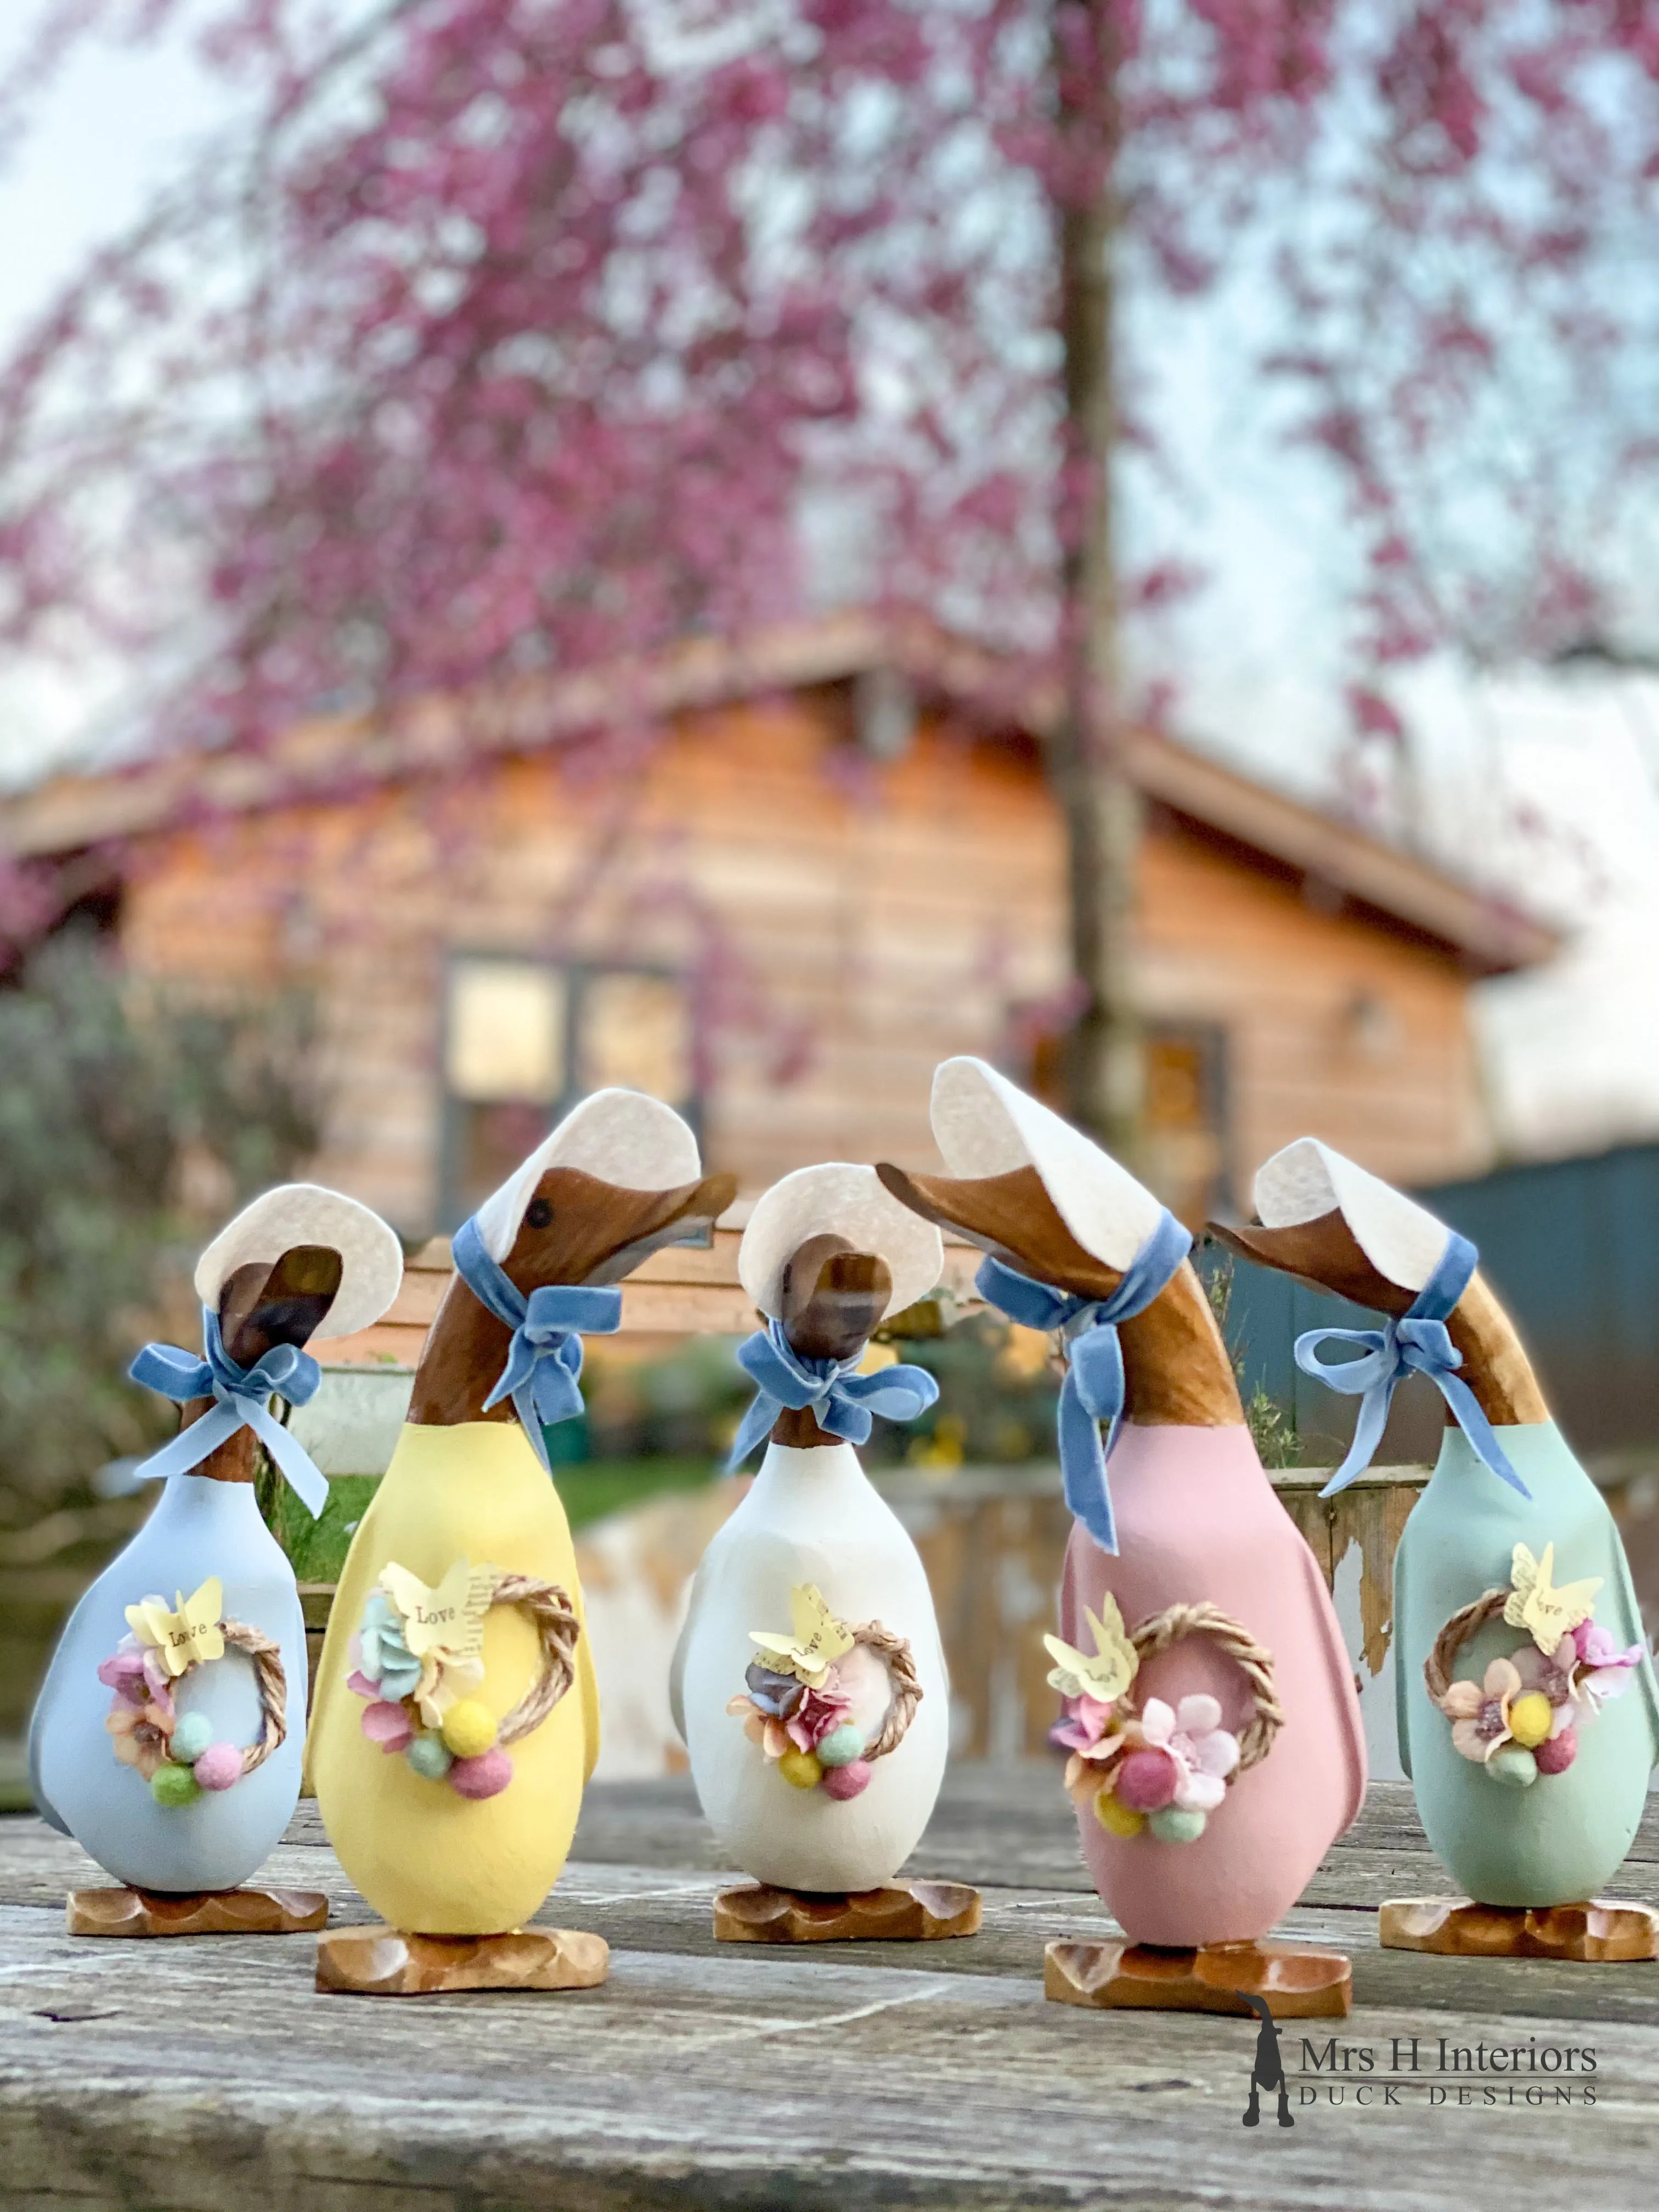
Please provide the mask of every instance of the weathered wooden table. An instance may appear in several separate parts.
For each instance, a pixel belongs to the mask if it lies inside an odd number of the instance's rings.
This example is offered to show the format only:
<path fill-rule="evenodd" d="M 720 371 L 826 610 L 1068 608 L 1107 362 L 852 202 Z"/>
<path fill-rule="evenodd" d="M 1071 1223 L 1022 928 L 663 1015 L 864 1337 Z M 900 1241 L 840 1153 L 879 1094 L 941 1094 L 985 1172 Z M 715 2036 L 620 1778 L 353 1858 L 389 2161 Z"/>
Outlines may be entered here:
<path fill-rule="evenodd" d="M 77 1849 L 27 1816 L 0 1822 L 0 2202 L 29 2207 L 131 2208 L 131 2212 L 404 2212 L 535 2206 L 582 2212 L 635 2208 L 946 2206 L 1451 2208 L 1481 2212 L 1522 2200 L 1608 2212 L 1659 2202 L 1659 1966 L 1458 1961 L 1377 1950 L 1372 1908 L 1385 1897 L 1442 1889 L 1404 1787 L 1376 1784 L 1362 1820 L 1328 1858 L 1290 1924 L 1353 1954 L 1354 2014 L 1282 2030 L 1296 2126 L 1241 2127 L 1255 2024 L 1225 2017 L 1079 2011 L 1042 2000 L 1042 1945 L 1053 1936 L 1110 1928 L 1081 1872 L 1068 1808 L 1050 1765 L 958 1767 L 912 1870 L 974 1880 L 987 1891 L 984 1935 L 932 1946 L 715 1947 L 708 1929 L 720 1865 L 684 1779 L 592 1789 L 570 1867 L 542 1917 L 602 1932 L 613 1946 L 611 1981 L 594 1993 L 379 2000 L 316 1995 L 311 1938 L 70 1941 L 62 1932 L 64 1888 L 100 1878 Z M 328 1891 L 338 1920 L 368 1918 L 304 1806 L 266 1878 Z M 1616 1893 L 1659 1893 L 1659 1821 L 1650 1815 Z"/>

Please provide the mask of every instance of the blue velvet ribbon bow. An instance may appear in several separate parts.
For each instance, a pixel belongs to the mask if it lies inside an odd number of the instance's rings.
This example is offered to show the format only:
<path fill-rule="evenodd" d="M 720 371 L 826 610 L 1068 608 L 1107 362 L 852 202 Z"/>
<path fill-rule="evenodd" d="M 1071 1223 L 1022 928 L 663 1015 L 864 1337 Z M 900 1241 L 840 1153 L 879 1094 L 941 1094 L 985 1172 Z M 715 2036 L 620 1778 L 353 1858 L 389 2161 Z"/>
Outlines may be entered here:
<path fill-rule="evenodd" d="M 867 1376 L 855 1373 L 861 1354 L 846 1361 L 805 1358 L 789 1344 L 781 1322 L 774 1318 L 738 1348 L 738 1363 L 757 1384 L 757 1393 L 743 1419 L 727 1463 L 729 1472 L 738 1468 L 768 1434 L 782 1411 L 811 1408 L 820 1430 L 860 1446 L 870 1437 L 874 1414 L 892 1421 L 911 1421 L 932 1406 L 939 1395 L 938 1383 L 928 1370 L 908 1364 L 891 1364 Z"/>
<path fill-rule="evenodd" d="M 1407 1372 L 1423 1373 L 1440 1389 L 1476 1454 L 1486 1466 L 1526 1499 L 1532 1495 L 1510 1462 L 1473 1393 L 1455 1371 L 1463 1363 L 1444 1325 L 1474 1273 L 1480 1255 L 1473 1243 L 1453 1232 L 1431 1277 L 1404 1316 L 1389 1319 L 1382 1330 L 1325 1328 L 1307 1331 L 1297 1339 L 1294 1349 L 1297 1364 L 1340 1394 L 1362 1397 L 1354 1436 L 1348 1455 L 1320 1495 L 1328 1497 L 1346 1487 L 1371 1462 L 1382 1434 L 1395 1389 Z M 1362 1357 L 1332 1365 L 1320 1360 L 1317 1347 L 1327 1340 L 1363 1346 Z"/>
<path fill-rule="evenodd" d="M 290 1344 L 273 1346 L 246 1370 L 231 1358 L 224 1346 L 218 1314 L 204 1308 L 204 1357 L 158 1341 L 146 1345 L 128 1369 L 131 1379 L 179 1403 L 207 1397 L 216 1401 L 209 1412 L 130 1472 L 125 1488 L 191 1471 L 243 1425 L 253 1429 L 283 1476 L 315 1519 L 328 1500 L 328 1483 L 299 1443 L 268 1411 L 268 1401 L 276 1393 L 294 1407 L 307 1404 L 320 1386 L 321 1370 L 312 1356 Z"/>
<path fill-rule="evenodd" d="M 1027 1277 L 988 1255 L 977 1271 L 976 1287 L 987 1301 L 1021 1326 L 1064 1335 L 1067 1364 L 1057 1413 L 1058 1445 L 1066 1506 L 1104 1552 L 1115 1555 L 1117 1547 L 1107 1466 L 1121 1421 L 1127 1385 L 1117 1325 L 1143 1311 L 1164 1289 L 1191 1249 L 1191 1235 L 1166 1209 L 1109 1298 L 1097 1300 L 1068 1294 Z M 1103 1422 L 1108 1431 L 1103 1448 L 1099 1431 Z"/>
<path fill-rule="evenodd" d="M 465 1222 L 453 1240 L 453 1256 L 459 1274 L 487 1309 L 514 1331 L 506 1364 L 485 1401 L 486 1411 L 509 1397 L 526 1434 L 544 1468 L 551 1471 L 543 1430 L 581 1414 L 584 1406 L 578 1383 L 584 1360 L 581 1333 L 613 1334 L 620 1326 L 622 1297 L 620 1287 L 569 1285 L 541 1285 L 526 1295 L 519 1289 L 486 1249 L 475 1218 Z"/>

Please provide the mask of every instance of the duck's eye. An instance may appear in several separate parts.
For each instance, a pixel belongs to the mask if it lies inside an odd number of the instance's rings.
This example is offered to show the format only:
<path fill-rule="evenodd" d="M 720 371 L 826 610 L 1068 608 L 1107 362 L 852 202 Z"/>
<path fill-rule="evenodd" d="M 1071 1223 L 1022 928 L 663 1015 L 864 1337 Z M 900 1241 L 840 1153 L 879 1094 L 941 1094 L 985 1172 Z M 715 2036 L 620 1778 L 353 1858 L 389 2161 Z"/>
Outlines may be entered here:
<path fill-rule="evenodd" d="M 538 1230 L 544 1229 L 550 1225 L 553 1218 L 553 1207 L 546 1198 L 538 1196 L 532 1200 L 526 1210 L 525 1218 L 527 1225 Z"/>

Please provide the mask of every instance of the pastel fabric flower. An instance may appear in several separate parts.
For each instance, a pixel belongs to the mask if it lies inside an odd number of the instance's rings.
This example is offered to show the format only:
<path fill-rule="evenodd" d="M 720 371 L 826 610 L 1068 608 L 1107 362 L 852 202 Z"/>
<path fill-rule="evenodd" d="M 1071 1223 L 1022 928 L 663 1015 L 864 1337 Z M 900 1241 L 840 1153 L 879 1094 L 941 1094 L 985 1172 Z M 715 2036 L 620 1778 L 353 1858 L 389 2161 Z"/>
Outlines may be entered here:
<path fill-rule="evenodd" d="M 793 1747 L 804 1752 L 814 1750 L 818 1742 L 848 1718 L 851 1710 L 851 1700 L 827 1687 L 819 1690 L 808 1687 L 784 1724 Z"/>
<path fill-rule="evenodd" d="M 1592 1622 L 1585 1622 L 1572 1632 L 1578 1662 L 1574 1670 L 1570 1694 L 1574 1706 L 1582 1709 L 1586 1717 L 1593 1717 L 1604 1703 L 1624 1693 L 1646 1651 L 1640 1642 L 1621 1650 L 1610 1631 Z"/>
<path fill-rule="evenodd" d="M 414 1692 L 422 1678 L 422 1662 L 408 1650 L 399 1617 L 386 1594 L 376 1589 L 368 1598 L 359 1632 L 362 1675 L 377 1685 L 381 1697 L 393 1703 Z"/>
<path fill-rule="evenodd" d="M 752 1698 L 740 1693 L 728 1700 L 727 1713 L 743 1717 L 745 1736 L 762 1748 L 769 1760 L 776 1760 L 794 1748 L 784 1723 L 775 1716 L 762 1711 Z"/>
<path fill-rule="evenodd" d="M 106 1727 L 112 1739 L 112 1749 L 118 1761 L 137 1770 L 147 1782 L 167 1760 L 167 1737 L 149 1717 L 155 1710 L 152 1705 L 139 1709 L 123 1699 L 116 1704 L 106 1718 Z"/>
<path fill-rule="evenodd" d="M 759 1662 L 752 1662 L 747 1669 L 745 1680 L 752 1703 L 763 1714 L 786 1721 L 795 1711 L 807 1693 L 807 1686 L 795 1676 L 771 1671 Z"/>
<path fill-rule="evenodd" d="M 1100 1759 L 1109 1756 L 1114 1747 L 1109 1741 L 1114 1708 L 1112 1704 L 1085 1692 L 1066 1700 L 1064 1717 L 1050 1732 L 1050 1741 L 1085 1759 Z"/>
<path fill-rule="evenodd" d="M 1489 1664 L 1481 1686 L 1467 1680 L 1452 1683 L 1442 1701 L 1442 1710 L 1453 1720 L 1453 1746 L 1466 1759 L 1483 1764 L 1511 1739 L 1510 1719 L 1511 1705 L 1523 1689 L 1522 1675 L 1512 1660 L 1498 1657 Z"/>
<path fill-rule="evenodd" d="M 1225 1796 L 1225 1781 L 1238 1765 L 1240 1752 L 1236 1736 L 1221 1726 L 1222 1712 L 1218 1700 L 1206 1692 L 1185 1696 L 1174 1710 L 1163 1699 L 1149 1698 L 1140 1719 L 1140 1734 L 1146 1747 L 1164 1749 L 1172 1754 L 1180 1771 L 1172 1802 L 1178 1810 L 1208 1812 L 1220 1805 Z"/>
<path fill-rule="evenodd" d="M 1523 1692 L 1540 1692 L 1554 1705 L 1564 1705 L 1571 1698 L 1574 1671 L 1577 1662 L 1576 1648 L 1569 1637 L 1553 1655 L 1546 1655 L 1530 1642 L 1511 1655 L 1511 1662 L 1520 1677 Z"/>

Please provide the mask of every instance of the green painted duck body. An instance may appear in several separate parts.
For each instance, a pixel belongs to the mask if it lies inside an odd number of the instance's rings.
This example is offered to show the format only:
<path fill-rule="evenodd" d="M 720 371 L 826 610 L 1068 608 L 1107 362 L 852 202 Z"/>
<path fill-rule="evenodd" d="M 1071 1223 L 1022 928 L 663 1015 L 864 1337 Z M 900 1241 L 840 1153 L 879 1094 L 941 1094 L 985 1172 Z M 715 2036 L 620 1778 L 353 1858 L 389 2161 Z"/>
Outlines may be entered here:
<path fill-rule="evenodd" d="M 1553 1543 L 1556 1586 L 1600 1577 L 1593 1619 L 1623 1646 L 1646 1642 L 1623 1546 L 1607 1504 L 1552 1421 L 1498 1428 L 1498 1441 L 1532 1497 L 1524 1500 L 1480 1461 L 1462 1429 L 1448 1425 L 1432 1479 L 1407 1523 L 1396 1554 L 1393 1594 L 1400 1747 L 1430 1844 L 1468 1896 L 1498 1906 L 1546 1906 L 1595 1897 L 1626 1858 L 1644 1808 L 1650 1773 L 1659 1760 L 1659 1693 L 1646 1656 L 1626 1688 L 1577 1727 L 1577 1755 L 1566 1771 L 1510 1787 L 1454 1747 L 1451 1723 L 1430 1698 L 1423 1665 L 1448 1619 L 1489 1589 L 1510 1588 L 1514 1547 L 1522 1542 L 1538 1558 Z M 1453 1677 L 1480 1682 L 1492 1659 L 1514 1654 L 1527 1632 L 1499 1620 L 1485 1624 L 1461 1647 Z"/>

